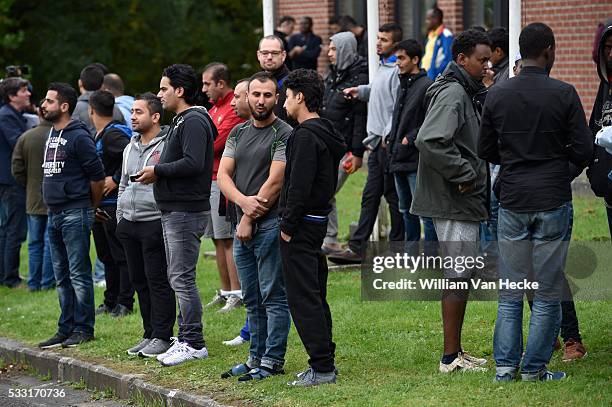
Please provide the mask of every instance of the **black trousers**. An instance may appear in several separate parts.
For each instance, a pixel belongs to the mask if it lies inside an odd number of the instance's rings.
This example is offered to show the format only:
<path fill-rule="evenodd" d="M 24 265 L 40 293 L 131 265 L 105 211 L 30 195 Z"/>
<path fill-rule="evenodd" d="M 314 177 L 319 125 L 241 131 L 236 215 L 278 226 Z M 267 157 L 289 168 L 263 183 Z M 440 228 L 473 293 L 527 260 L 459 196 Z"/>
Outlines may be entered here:
<path fill-rule="evenodd" d="M 134 301 L 134 289 L 131 284 L 129 278 L 125 253 L 122 245 L 116 235 L 116 205 L 100 207 L 112 217 L 109 221 L 102 222 L 95 221 L 92 228 L 94 240 L 98 257 L 105 267 L 105 273 L 106 289 L 104 293 L 104 303 L 111 309 L 120 304 L 132 310 Z"/>
<path fill-rule="evenodd" d="M 280 238 L 280 246 L 283 272 L 288 303 L 294 324 L 302 342 L 309 356 L 309 365 L 317 372 L 326 373 L 334 371 L 335 345 L 332 339 L 332 319 L 330 309 L 326 299 L 328 270 L 326 258 L 321 252 L 321 248 L 327 229 L 327 223 L 316 223 L 304 222 L 289 243 Z"/>
<path fill-rule="evenodd" d="M 379 146 L 374 152 L 371 152 L 368 161 L 368 173 L 367 178 L 362 195 L 360 216 L 357 228 L 349 241 L 349 246 L 354 253 L 363 254 L 366 248 L 367 242 L 373 230 L 383 194 L 389 206 L 391 225 L 389 237 L 390 241 L 404 241 L 404 226 L 402 214 L 399 211 L 399 199 L 395 186 L 394 175 L 385 171 L 387 163 L 387 151 Z"/>
<path fill-rule="evenodd" d="M 175 294 L 169 283 L 167 273 L 167 265 L 164 246 L 161 220 L 146 222 L 131 222 L 123 218 L 117 226 L 117 235 L 124 247 L 128 268 L 130 280 L 138 295 L 139 306 L 144 328 L 144 338 L 157 338 L 169 341 L 172 335 L 176 314 Z"/>

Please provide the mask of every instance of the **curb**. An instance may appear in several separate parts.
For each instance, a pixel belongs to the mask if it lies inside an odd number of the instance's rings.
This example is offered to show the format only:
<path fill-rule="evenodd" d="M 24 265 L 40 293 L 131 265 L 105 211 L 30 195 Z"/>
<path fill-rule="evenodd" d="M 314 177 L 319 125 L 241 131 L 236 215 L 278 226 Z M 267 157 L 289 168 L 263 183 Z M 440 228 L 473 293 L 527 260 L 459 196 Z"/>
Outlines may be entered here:
<path fill-rule="evenodd" d="M 176 389 L 169 389 L 146 382 L 141 379 L 143 375 L 135 374 L 124 374 L 117 372 L 102 365 L 98 365 L 63 356 L 52 352 L 33 349 L 26 346 L 19 342 L 5 338 L 0 338 L 0 355 L 4 360 L 23 363 L 31 367 L 40 375 L 50 375 L 53 380 L 64 382 L 78 382 L 82 380 L 90 390 L 96 389 L 98 390 L 111 389 L 119 399 L 129 399 L 139 394 L 146 402 L 162 404 L 169 407 L 179 406 L 186 407 L 219 407 L 223 406 L 209 397 L 190 394 Z"/>

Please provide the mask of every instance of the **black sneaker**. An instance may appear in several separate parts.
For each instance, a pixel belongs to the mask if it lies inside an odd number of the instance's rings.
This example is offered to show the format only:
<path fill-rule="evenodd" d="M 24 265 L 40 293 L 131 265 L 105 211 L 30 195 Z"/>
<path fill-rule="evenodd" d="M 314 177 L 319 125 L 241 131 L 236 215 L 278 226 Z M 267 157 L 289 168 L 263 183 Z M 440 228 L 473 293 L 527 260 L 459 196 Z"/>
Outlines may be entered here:
<path fill-rule="evenodd" d="M 108 306 L 104 303 L 103 303 L 95 310 L 95 314 L 98 315 L 104 314 L 111 313 L 113 309 Z"/>
<path fill-rule="evenodd" d="M 60 347 L 64 341 L 68 339 L 68 336 L 62 335 L 56 333 L 54 336 L 47 340 L 39 343 L 38 346 L 42 349 L 49 349 L 53 348 Z"/>
<path fill-rule="evenodd" d="M 126 306 L 119 304 L 117 304 L 114 309 L 110 312 L 110 316 L 115 318 L 127 316 L 133 312 L 133 310 L 126 307 Z"/>
<path fill-rule="evenodd" d="M 80 344 L 90 341 L 94 339 L 93 335 L 89 335 L 81 332 L 74 332 L 70 337 L 61 343 L 62 348 L 75 347 Z"/>

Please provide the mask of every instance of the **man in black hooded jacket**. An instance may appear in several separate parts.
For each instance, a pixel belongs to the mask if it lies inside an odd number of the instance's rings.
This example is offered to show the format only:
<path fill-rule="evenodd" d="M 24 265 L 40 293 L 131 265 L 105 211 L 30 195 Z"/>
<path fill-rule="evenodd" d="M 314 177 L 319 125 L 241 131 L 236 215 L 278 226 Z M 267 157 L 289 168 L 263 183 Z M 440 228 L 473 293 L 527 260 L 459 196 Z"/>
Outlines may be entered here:
<path fill-rule="evenodd" d="M 336 170 L 346 148 L 341 136 L 337 135 L 329 121 L 320 118 L 318 114 L 323 93 L 323 82 L 314 70 L 298 69 L 290 73 L 285 81 L 286 97 L 285 107 L 289 116 L 297 120 L 299 124 L 294 129 L 288 141 L 284 183 L 280 196 L 281 232 L 280 248 L 287 299 L 293 321 L 309 356 L 309 369 L 298 375 L 298 379 L 288 385 L 303 387 L 335 382 L 336 376 L 334 363 L 335 345 L 332 339 L 332 321 L 329 306 L 326 300 L 328 270 L 326 260 L 320 249 L 327 230 L 327 216 L 331 209 L 330 200 L 335 192 L 337 179 Z"/>
<path fill-rule="evenodd" d="M 608 25 L 602 33 L 601 39 L 599 43 L 597 67 L 598 74 L 601 80 L 596 98 L 590 118 L 589 126 L 594 135 L 602 128 L 608 126 L 612 126 L 612 89 L 611 85 L 612 75 L 612 25 Z M 612 155 L 608 154 L 603 147 L 595 145 L 593 159 L 587 171 L 592 190 L 598 196 L 604 198 L 606 207 L 610 233 L 612 238 L 612 180 L 608 177 L 612 170 Z"/>

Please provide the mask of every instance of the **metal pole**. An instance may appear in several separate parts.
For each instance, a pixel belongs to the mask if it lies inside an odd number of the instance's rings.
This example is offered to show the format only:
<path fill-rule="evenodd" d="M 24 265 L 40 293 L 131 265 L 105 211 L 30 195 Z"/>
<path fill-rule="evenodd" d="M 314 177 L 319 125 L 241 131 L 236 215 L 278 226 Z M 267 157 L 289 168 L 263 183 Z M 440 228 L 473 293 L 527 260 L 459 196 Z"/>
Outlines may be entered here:
<path fill-rule="evenodd" d="M 274 0 L 263 0 L 263 20 L 264 36 L 273 35 L 274 29 L 275 28 L 274 23 Z"/>
<path fill-rule="evenodd" d="M 367 23 L 368 47 L 369 82 L 371 83 L 378 69 L 379 59 L 376 50 L 376 41 L 379 25 L 379 0 L 367 0 Z"/>
<path fill-rule="evenodd" d="M 514 74 L 512 68 L 515 57 L 519 51 L 519 37 L 521 29 L 521 0 L 509 0 L 508 5 L 509 3 L 509 59 L 510 63 L 509 76 L 513 78 Z"/>

